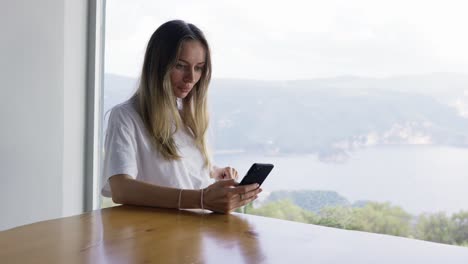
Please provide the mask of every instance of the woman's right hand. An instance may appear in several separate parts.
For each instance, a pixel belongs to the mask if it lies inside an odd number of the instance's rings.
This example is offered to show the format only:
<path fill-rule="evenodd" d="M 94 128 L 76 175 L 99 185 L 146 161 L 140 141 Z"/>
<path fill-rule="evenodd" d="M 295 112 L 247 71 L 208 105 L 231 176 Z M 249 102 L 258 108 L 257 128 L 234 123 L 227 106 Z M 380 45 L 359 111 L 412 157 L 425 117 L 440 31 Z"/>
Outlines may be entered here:
<path fill-rule="evenodd" d="M 221 180 L 211 185 L 204 189 L 204 208 L 215 212 L 224 213 L 229 213 L 234 210 L 251 202 L 256 199 L 258 194 L 262 191 L 258 184 L 252 184 L 248 185 L 238 186 L 238 183 L 233 179 L 228 180 Z"/>

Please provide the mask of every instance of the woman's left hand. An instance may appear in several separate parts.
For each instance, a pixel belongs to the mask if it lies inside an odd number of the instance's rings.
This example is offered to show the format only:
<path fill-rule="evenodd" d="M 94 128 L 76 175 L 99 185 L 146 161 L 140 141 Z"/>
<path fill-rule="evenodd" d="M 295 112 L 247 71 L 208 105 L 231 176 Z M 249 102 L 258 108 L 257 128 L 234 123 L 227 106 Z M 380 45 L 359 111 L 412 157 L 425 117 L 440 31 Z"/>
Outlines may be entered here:
<path fill-rule="evenodd" d="M 222 180 L 226 180 L 233 179 L 237 181 L 238 179 L 238 174 L 237 170 L 231 167 L 219 168 L 215 167 L 213 170 L 213 178 L 217 181 Z"/>

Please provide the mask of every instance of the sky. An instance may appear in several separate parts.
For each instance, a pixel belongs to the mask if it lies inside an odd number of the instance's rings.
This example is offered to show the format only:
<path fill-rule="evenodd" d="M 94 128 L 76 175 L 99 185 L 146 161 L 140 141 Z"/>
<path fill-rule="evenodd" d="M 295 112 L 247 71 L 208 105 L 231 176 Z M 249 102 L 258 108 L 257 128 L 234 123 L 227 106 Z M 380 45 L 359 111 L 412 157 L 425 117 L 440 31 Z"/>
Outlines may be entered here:
<path fill-rule="evenodd" d="M 242 0 L 234 1 L 212 0 L 173 0 L 169 1 L 149 0 L 107 0 L 106 5 L 105 72 L 133 77 L 139 77 L 145 48 L 152 33 L 164 22 L 174 19 L 181 19 L 196 25 L 204 31 L 211 47 L 213 63 L 213 78 L 226 78 L 268 80 L 289 80 L 323 78 L 341 76 L 384 77 L 442 72 L 468 73 L 468 0 L 394 0 L 390 1 L 374 0 L 317 0 L 302 1 Z"/>

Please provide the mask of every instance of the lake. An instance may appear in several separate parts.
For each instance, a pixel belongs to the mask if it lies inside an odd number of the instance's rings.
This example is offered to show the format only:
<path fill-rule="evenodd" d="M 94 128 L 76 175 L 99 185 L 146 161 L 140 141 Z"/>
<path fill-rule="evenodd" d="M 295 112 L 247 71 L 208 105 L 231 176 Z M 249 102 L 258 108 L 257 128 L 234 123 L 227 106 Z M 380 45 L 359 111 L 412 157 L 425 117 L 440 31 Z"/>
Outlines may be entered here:
<path fill-rule="evenodd" d="M 370 200 L 380 202 L 390 202 L 413 214 L 442 211 L 452 213 L 462 210 L 468 210 L 468 149 L 451 147 L 420 145 L 405 145 L 403 146 L 386 146 L 363 149 L 352 153 L 349 159 L 342 163 L 326 163 L 319 160 L 316 155 L 298 155 L 276 156 L 258 155 L 246 153 L 228 154 L 215 154 L 215 163 L 219 166 L 231 166 L 236 168 L 243 177 L 253 162 L 272 163 L 276 166 L 262 186 L 265 193 L 277 190 L 332 190 L 347 198 L 351 202 L 358 200 Z"/>

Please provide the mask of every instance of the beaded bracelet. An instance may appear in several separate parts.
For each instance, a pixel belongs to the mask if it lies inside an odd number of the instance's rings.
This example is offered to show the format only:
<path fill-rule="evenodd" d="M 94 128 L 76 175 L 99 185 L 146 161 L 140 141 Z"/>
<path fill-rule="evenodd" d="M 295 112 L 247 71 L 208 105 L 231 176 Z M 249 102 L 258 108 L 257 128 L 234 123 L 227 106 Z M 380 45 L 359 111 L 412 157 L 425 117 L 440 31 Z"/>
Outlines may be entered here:
<path fill-rule="evenodd" d="M 201 209 L 204 210 L 203 200 L 204 194 L 204 189 L 201 189 L 201 198 L 200 199 Z"/>
<path fill-rule="evenodd" d="M 181 207 L 181 197 L 183 189 L 180 189 L 178 199 L 178 208 L 180 211 Z"/>

